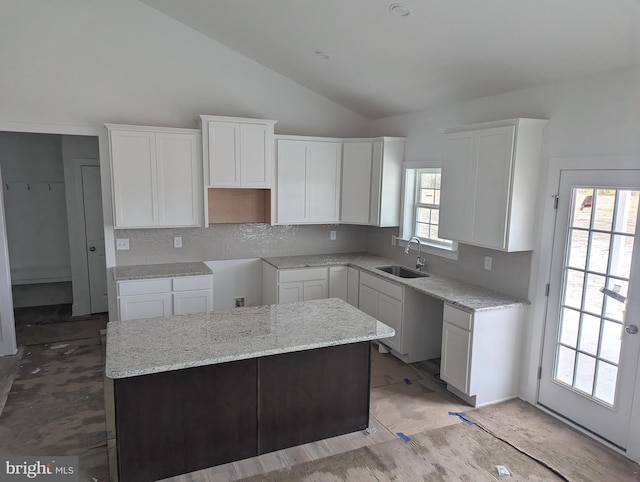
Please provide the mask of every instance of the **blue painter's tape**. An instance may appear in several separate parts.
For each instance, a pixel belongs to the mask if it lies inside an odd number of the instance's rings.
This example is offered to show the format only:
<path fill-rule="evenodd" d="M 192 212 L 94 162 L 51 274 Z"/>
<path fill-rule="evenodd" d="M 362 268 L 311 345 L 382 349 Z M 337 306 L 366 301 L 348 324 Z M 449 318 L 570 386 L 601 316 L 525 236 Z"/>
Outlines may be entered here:
<path fill-rule="evenodd" d="M 111 434 L 113 432 L 111 431 L 101 431 L 97 433 L 98 437 L 105 437 Z"/>
<path fill-rule="evenodd" d="M 410 438 L 405 435 L 405 434 L 401 432 L 397 432 L 398 437 L 402 439 L 405 442 L 409 442 L 410 440 Z"/>
<path fill-rule="evenodd" d="M 406 384 L 410 385 L 411 384 L 412 384 L 411 380 L 410 380 L 407 378 L 404 379 L 404 380 Z"/>
<path fill-rule="evenodd" d="M 464 412 L 455 412 L 449 411 L 448 414 L 452 416 L 457 416 L 461 421 L 470 426 L 471 425 L 473 425 L 473 422 L 472 422 L 466 418 Z"/>

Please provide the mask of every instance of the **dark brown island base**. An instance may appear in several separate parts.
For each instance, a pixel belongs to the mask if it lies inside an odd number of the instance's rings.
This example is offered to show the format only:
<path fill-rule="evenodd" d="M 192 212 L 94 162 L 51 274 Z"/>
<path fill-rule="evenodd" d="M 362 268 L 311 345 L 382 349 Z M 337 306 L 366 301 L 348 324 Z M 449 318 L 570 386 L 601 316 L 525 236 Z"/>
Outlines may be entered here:
<path fill-rule="evenodd" d="M 337 298 L 297 303 L 237 309 L 221 312 L 109 323 L 107 339 L 107 375 L 114 380 L 118 474 L 120 482 L 157 480 L 305 443 L 365 429 L 369 419 L 370 341 L 393 336 L 392 329 Z"/>

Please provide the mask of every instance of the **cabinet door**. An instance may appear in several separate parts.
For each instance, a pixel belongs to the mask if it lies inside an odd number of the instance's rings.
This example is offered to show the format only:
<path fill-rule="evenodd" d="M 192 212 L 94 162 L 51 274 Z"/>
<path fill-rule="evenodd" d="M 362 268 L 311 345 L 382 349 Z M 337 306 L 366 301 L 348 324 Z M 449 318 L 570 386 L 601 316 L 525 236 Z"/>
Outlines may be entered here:
<path fill-rule="evenodd" d="M 342 223 L 368 224 L 370 219 L 371 180 L 372 160 L 372 142 L 362 143 L 344 143 L 343 148 L 342 172 L 341 211 L 340 219 Z"/>
<path fill-rule="evenodd" d="M 326 278 L 325 280 L 321 280 L 303 281 L 303 301 L 315 300 L 319 299 L 323 299 L 327 298 L 328 292 L 328 288 Z"/>
<path fill-rule="evenodd" d="M 329 267 L 329 298 L 339 298 L 347 302 L 348 294 L 348 283 L 347 276 L 348 278 L 347 267 L 343 266 L 337 267 Z"/>
<path fill-rule="evenodd" d="M 471 350 L 471 332 L 449 323 L 445 321 L 443 324 L 440 373 L 441 379 L 469 396 L 469 385 Z"/>
<path fill-rule="evenodd" d="M 440 205 L 439 232 L 441 237 L 461 241 L 471 241 L 473 229 L 473 205 L 475 198 L 475 181 L 477 165 L 475 157 L 476 142 L 473 133 L 466 132 L 447 135 L 445 142 L 445 156 L 442 171 L 441 200 Z"/>
<path fill-rule="evenodd" d="M 359 295 L 359 309 L 369 315 L 377 319 L 378 319 L 378 292 L 375 290 L 365 285 L 360 284 Z"/>
<path fill-rule="evenodd" d="M 353 306 L 357 308 L 359 307 L 359 295 L 360 273 L 358 269 L 350 267 L 348 267 L 347 276 L 347 302 Z"/>
<path fill-rule="evenodd" d="M 159 226 L 202 226 L 201 174 L 202 170 L 199 150 L 200 136 L 196 134 L 168 133 L 157 133 L 156 138 L 156 147 L 158 190 Z"/>
<path fill-rule="evenodd" d="M 271 167 L 269 148 L 269 133 L 266 125 L 262 124 L 240 124 L 240 182 L 242 187 L 254 187 L 265 188 L 270 187 L 271 177 L 270 173 Z"/>
<path fill-rule="evenodd" d="M 194 313 L 202 313 L 212 311 L 213 307 L 213 298 L 211 290 L 197 290 L 193 291 L 188 291 L 178 292 L 173 294 L 173 314 L 178 315 Z"/>
<path fill-rule="evenodd" d="M 499 128 L 487 129 L 480 131 L 477 138 L 477 170 L 474 206 L 473 239 L 476 244 L 503 250 L 506 246 L 508 208 L 510 193 L 515 126 L 508 126 Z M 524 202 L 535 202 L 534 198 Z"/>
<path fill-rule="evenodd" d="M 309 142 L 307 154 L 307 175 L 306 179 L 308 198 L 308 221 L 312 223 L 339 223 L 340 195 L 340 156 L 341 144 L 336 142 Z"/>
<path fill-rule="evenodd" d="M 278 285 L 278 302 L 279 304 L 296 302 L 303 301 L 304 291 L 304 282 L 289 282 L 287 283 L 282 283 Z"/>
<path fill-rule="evenodd" d="M 171 293 L 158 293 L 153 294 L 123 297 L 119 298 L 119 310 L 120 320 L 131 320 L 147 318 L 172 316 L 172 298 Z"/>
<path fill-rule="evenodd" d="M 302 141 L 284 140 L 278 140 L 277 145 L 277 223 L 303 223 L 307 221 L 306 194 L 306 161 L 307 143 Z"/>
<path fill-rule="evenodd" d="M 109 130 L 110 140 L 114 205 L 114 225 L 119 228 L 126 227 L 152 227 L 158 225 L 156 178 L 157 180 L 155 134 L 151 132 Z"/>
<path fill-rule="evenodd" d="M 402 302 L 394 298 L 392 298 L 382 293 L 378 293 L 378 315 L 377 319 L 386 324 L 395 330 L 395 335 L 390 338 L 386 338 L 381 341 L 385 344 L 403 354 L 402 345 L 402 323 L 403 309 Z"/>
<path fill-rule="evenodd" d="M 216 187 L 229 187 L 240 186 L 240 141 L 239 124 L 235 123 L 217 122 L 208 122 L 209 174 L 209 185 Z"/>

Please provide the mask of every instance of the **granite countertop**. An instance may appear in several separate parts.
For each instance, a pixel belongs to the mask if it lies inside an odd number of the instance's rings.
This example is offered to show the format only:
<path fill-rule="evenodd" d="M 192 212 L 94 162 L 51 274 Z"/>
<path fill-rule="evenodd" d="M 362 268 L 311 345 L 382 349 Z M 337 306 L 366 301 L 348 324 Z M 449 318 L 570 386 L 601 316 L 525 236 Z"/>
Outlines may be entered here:
<path fill-rule="evenodd" d="M 212 270 L 203 262 L 183 262 L 181 263 L 155 264 L 145 265 L 117 266 L 113 270 L 115 282 L 116 281 L 155 278 L 174 277 L 212 274 Z"/>
<path fill-rule="evenodd" d="M 378 267 L 401 264 L 394 260 L 365 253 L 342 253 L 344 254 L 277 257 L 263 258 L 266 262 L 279 269 L 285 269 L 342 265 L 348 265 L 395 283 L 405 286 L 453 305 L 470 312 L 505 308 L 517 305 L 528 304 L 528 301 L 516 298 L 468 283 L 427 272 L 430 277 L 420 278 L 400 278 L 376 269 Z"/>
<path fill-rule="evenodd" d="M 242 308 L 226 311 L 126 321 L 112 321 L 107 324 L 106 374 L 110 378 L 123 378 L 278 354 L 379 339 L 394 336 L 393 329 L 337 298 L 295 303 Z"/>

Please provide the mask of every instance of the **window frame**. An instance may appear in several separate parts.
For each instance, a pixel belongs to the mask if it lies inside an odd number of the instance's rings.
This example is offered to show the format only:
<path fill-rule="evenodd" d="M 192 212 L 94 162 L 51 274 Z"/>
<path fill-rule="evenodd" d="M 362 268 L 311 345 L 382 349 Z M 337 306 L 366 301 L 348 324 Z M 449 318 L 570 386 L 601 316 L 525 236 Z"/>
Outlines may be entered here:
<path fill-rule="evenodd" d="M 399 246 L 406 247 L 409 239 L 415 236 L 417 220 L 417 211 L 419 207 L 426 207 L 440 211 L 440 204 L 434 205 L 419 203 L 419 175 L 420 171 L 442 169 L 441 163 L 433 161 L 420 161 L 416 162 L 407 162 L 403 163 L 403 193 L 401 211 L 401 222 L 399 232 L 399 237 L 395 240 Z M 458 259 L 458 243 L 452 240 L 448 243 L 439 242 L 431 238 L 424 238 L 420 237 L 423 252 L 456 260 Z M 417 249 L 417 243 L 411 243 L 410 249 Z"/>

